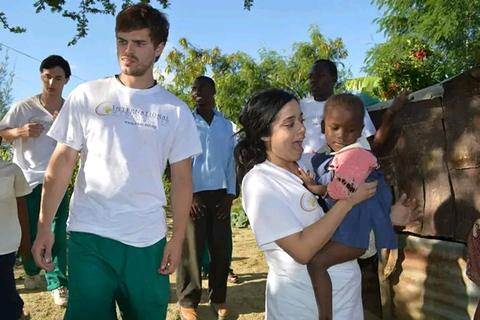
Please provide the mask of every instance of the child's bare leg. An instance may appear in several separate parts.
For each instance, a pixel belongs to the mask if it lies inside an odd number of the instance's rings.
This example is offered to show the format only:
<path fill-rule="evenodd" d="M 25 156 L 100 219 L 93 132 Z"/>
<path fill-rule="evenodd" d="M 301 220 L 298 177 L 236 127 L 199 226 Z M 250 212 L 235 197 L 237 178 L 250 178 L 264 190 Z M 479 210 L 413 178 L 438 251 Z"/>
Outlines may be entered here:
<path fill-rule="evenodd" d="M 330 241 L 313 257 L 307 265 L 308 272 L 311 279 L 314 290 L 315 297 L 319 311 L 319 320 L 331 320 L 333 312 L 332 309 L 332 285 L 330 277 L 327 271 L 328 268 L 334 265 L 352 260 L 357 258 L 364 254 L 365 249 L 352 248 L 337 242 Z"/>

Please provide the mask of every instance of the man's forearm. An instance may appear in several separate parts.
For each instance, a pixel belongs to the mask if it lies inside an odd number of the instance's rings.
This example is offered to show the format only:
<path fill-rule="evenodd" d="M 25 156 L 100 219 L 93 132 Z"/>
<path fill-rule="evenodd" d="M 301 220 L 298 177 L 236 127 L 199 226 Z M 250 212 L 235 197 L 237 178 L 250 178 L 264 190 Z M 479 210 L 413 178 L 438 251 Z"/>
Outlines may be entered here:
<path fill-rule="evenodd" d="M 11 142 L 21 137 L 20 128 L 7 128 L 9 129 L 0 130 L 0 134 L 5 142 Z"/>
<path fill-rule="evenodd" d="M 39 220 L 39 227 L 41 226 L 50 227 L 60 203 L 65 193 L 71 179 L 76 162 L 78 158 L 78 152 L 63 145 L 58 145 L 48 165 L 44 179 L 43 185 L 41 205 Z"/>
<path fill-rule="evenodd" d="M 181 241 L 184 239 L 186 226 L 191 208 L 193 192 L 191 169 L 190 158 L 187 162 L 181 161 L 181 163 L 171 165 L 171 201 L 173 216 L 173 237 Z"/>
<path fill-rule="evenodd" d="M 396 114 L 389 109 L 387 109 L 384 113 L 382 117 L 382 121 L 380 126 L 375 135 L 371 144 L 371 147 L 374 154 L 378 152 L 386 141 L 390 133 L 393 126 L 393 122 Z"/>

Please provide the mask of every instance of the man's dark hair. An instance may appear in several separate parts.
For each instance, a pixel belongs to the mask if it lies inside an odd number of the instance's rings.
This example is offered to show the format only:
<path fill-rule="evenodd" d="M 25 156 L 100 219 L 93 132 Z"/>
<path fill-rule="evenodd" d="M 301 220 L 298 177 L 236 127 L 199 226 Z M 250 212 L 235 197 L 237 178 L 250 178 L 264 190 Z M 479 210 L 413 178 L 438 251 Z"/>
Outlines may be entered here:
<path fill-rule="evenodd" d="M 140 3 L 129 6 L 124 9 L 117 15 L 116 20 L 115 33 L 122 32 L 129 32 L 144 29 L 149 29 L 150 33 L 149 35 L 155 49 L 162 43 L 166 43 L 169 35 L 169 23 L 166 15 L 165 14 L 146 3 Z"/>
<path fill-rule="evenodd" d="M 207 82 L 211 85 L 214 90 L 216 90 L 216 86 L 214 80 L 211 78 L 207 76 L 200 76 L 195 79 L 196 80 L 203 80 Z"/>
<path fill-rule="evenodd" d="M 58 55 L 50 55 L 41 62 L 40 67 L 40 72 L 43 72 L 44 69 L 51 69 L 55 67 L 60 67 L 64 70 L 65 76 L 65 78 L 70 78 L 71 74 L 71 70 L 68 62 L 62 57 Z"/>
<path fill-rule="evenodd" d="M 338 79 L 338 72 L 335 63 L 327 59 L 318 59 L 320 60 L 316 60 L 312 65 L 313 66 L 318 65 L 322 65 L 326 66 L 329 71 L 330 75 L 336 79 Z"/>

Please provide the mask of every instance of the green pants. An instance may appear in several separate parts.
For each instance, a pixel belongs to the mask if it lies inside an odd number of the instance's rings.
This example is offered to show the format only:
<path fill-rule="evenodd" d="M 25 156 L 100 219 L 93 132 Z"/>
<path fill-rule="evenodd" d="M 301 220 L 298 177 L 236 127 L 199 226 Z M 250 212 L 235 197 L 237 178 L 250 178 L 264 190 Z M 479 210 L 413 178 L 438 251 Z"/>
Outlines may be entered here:
<path fill-rule="evenodd" d="M 47 290 L 51 291 L 62 286 L 67 286 L 66 269 L 67 251 L 66 224 L 67 221 L 69 208 L 68 196 L 66 192 L 60 204 L 52 224 L 52 230 L 55 240 L 52 250 L 52 257 L 55 268 L 52 272 L 46 272 Z M 36 238 L 39 217 L 41 198 L 42 186 L 41 184 L 36 186 L 29 195 L 25 196 L 29 218 L 30 234 L 31 246 Z M 41 269 L 36 265 L 32 255 L 30 255 L 24 262 L 24 269 L 27 275 L 33 276 L 39 274 Z"/>
<path fill-rule="evenodd" d="M 150 246 L 141 248 L 130 246 L 114 240 L 87 233 L 71 232 L 69 240 L 69 297 L 65 319 L 72 320 L 108 320 L 117 319 L 116 315 L 115 302 L 118 304 L 123 320 L 165 319 L 169 300 L 170 289 L 168 276 L 159 274 L 157 270 L 161 262 L 166 242 L 165 238 Z"/>
<path fill-rule="evenodd" d="M 208 246 L 208 239 L 206 239 L 205 242 L 204 250 L 202 258 L 202 264 L 201 269 L 205 274 L 209 274 L 210 270 L 210 258 Z M 233 247 L 232 230 L 231 225 L 229 230 L 230 234 L 230 238 L 229 236 L 230 241 L 229 246 L 229 272 L 233 272 L 233 270 L 231 267 L 232 258 L 233 254 Z"/>

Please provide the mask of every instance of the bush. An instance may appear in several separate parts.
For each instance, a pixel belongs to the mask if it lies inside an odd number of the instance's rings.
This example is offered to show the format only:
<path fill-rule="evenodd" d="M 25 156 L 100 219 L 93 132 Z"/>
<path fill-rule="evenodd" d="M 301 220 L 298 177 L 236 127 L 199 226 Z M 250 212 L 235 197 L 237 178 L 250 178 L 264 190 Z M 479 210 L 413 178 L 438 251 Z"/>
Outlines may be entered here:
<path fill-rule="evenodd" d="M 241 202 L 241 196 L 234 201 L 234 202 L 232 206 L 231 213 L 231 226 L 234 228 L 249 228 L 250 224 L 247 216 L 242 207 Z"/>

